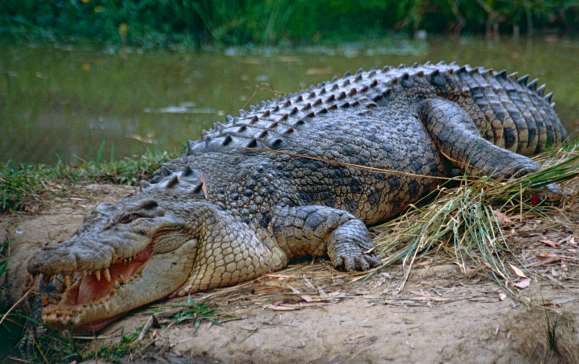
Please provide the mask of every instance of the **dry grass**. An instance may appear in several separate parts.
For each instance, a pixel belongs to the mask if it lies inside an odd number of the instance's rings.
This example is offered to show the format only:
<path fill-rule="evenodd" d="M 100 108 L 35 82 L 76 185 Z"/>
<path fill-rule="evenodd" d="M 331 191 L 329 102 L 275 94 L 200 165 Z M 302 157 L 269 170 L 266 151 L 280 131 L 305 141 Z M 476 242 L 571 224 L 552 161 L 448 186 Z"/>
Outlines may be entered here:
<path fill-rule="evenodd" d="M 383 263 L 382 268 L 401 261 L 406 273 L 398 288 L 402 290 L 416 260 L 432 250 L 443 251 L 460 267 L 462 272 L 467 275 L 476 272 L 482 272 L 497 282 L 514 298 L 521 298 L 520 291 L 515 285 L 513 270 L 509 265 L 521 266 L 517 258 L 512 252 L 503 234 L 500 219 L 518 213 L 518 219 L 524 219 L 539 215 L 547 217 L 567 204 L 571 206 L 576 193 L 567 189 L 568 196 L 553 195 L 551 185 L 555 183 L 570 185 L 579 175 L 579 153 L 574 150 L 568 151 L 561 149 L 551 156 L 543 155 L 537 158 L 539 163 L 549 167 L 537 172 L 502 184 L 486 177 L 470 183 L 458 179 L 459 186 L 452 188 L 440 187 L 434 192 L 436 196 L 432 203 L 412 205 L 401 216 L 378 227 L 386 232 L 375 240 L 376 251 Z"/>

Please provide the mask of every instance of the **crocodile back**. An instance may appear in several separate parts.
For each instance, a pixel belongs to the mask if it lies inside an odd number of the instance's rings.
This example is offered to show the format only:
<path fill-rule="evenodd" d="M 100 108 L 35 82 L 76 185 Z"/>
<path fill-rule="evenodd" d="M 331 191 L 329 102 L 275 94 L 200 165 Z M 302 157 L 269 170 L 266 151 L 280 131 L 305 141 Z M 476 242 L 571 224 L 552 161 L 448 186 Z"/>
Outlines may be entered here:
<path fill-rule="evenodd" d="M 335 77 L 331 80 L 298 92 L 285 95 L 239 111 L 239 117 L 227 116 L 226 124 L 217 123 L 197 141 L 189 141 L 187 154 L 210 151 L 220 151 L 224 148 L 253 147 L 276 149 L 283 145 L 285 138 L 305 124 L 327 123 L 329 113 L 362 113 L 366 110 L 382 113 L 387 117 L 392 111 L 410 113 L 415 112 L 414 107 L 425 98 L 440 97 L 457 103 L 471 116 L 482 136 L 497 146 L 525 155 L 540 153 L 547 146 L 560 144 L 566 137 L 565 130 L 549 102 L 553 94 L 544 95 L 545 86 L 537 87 L 537 80 L 527 83 L 529 76 L 518 77 L 516 73 L 507 76 L 506 71 L 496 72 L 479 67 L 475 68 L 453 64 L 447 65 L 442 62 L 436 65 L 428 63 L 421 65 L 375 68 L 366 72 L 361 69 L 354 75 L 347 73 L 341 78 Z"/>

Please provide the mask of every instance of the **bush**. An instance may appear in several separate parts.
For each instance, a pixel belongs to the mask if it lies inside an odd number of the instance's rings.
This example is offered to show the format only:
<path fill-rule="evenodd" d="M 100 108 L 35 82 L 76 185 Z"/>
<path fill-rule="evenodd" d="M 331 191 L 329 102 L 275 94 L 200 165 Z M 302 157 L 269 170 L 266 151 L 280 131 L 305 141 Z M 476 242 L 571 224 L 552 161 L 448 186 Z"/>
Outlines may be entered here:
<path fill-rule="evenodd" d="M 129 0 L 55 0 L 51 1 L 19 0 L 3 0 L 0 6 L 0 31 L 21 36 L 71 40 L 86 38 L 105 43 L 163 47 L 170 43 L 192 40 L 196 43 L 210 41 L 229 44 L 258 43 L 300 43 L 334 39 L 354 39 L 393 32 L 412 32 L 421 28 L 431 32 L 474 33 L 495 32 L 511 33 L 516 27 L 522 34 L 529 29 L 546 29 L 557 31 L 576 28 L 579 24 L 579 4 L 558 0 L 296 0 Z"/>

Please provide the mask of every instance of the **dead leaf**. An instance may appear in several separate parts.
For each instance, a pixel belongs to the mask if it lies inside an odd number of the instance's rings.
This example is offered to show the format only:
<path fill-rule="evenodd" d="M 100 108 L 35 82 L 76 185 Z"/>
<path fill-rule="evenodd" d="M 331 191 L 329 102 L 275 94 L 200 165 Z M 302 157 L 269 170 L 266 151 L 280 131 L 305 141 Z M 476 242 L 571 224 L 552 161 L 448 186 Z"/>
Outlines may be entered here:
<path fill-rule="evenodd" d="M 577 244 L 574 237 L 570 237 L 572 238 L 569 240 L 569 243 L 573 245 L 577 245 Z"/>
<path fill-rule="evenodd" d="M 37 201 L 31 201 L 24 204 L 23 205 L 23 210 L 33 215 L 38 213 L 41 209 L 43 204 Z"/>
<path fill-rule="evenodd" d="M 298 310 L 302 308 L 300 307 L 290 307 L 284 306 L 270 305 L 267 305 L 263 306 L 263 309 L 268 309 L 278 311 L 287 311 Z"/>
<path fill-rule="evenodd" d="M 529 287 L 530 283 L 531 283 L 531 279 L 529 278 L 527 278 L 519 282 L 514 284 L 517 287 L 521 289 L 525 289 L 525 288 Z"/>
<path fill-rule="evenodd" d="M 509 264 L 514 271 L 516 275 L 522 278 L 527 278 L 525 274 L 520 269 L 516 267 L 511 264 Z"/>
<path fill-rule="evenodd" d="M 318 302 L 330 302 L 329 300 L 325 299 L 313 299 L 311 296 L 307 295 L 302 295 L 300 291 L 289 285 L 288 286 L 293 292 L 297 294 L 305 301 L 309 303 Z"/>
<path fill-rule="evenodd" d="M 356 340 L 362 338 L 366 336 L 366 333 L 361 333 L 363 334 L 359 334 L 354 336 L 349 339 L 351 340 Z"/>
<path fill-rule="evenodd" d="M 295 277 L 285 275 L 273 274 L 266 274 L 265 276 L 273 278 L 280 278 L 284 279 L 289 278 L 293 278 Z"/>
<path fill-rule="evenodd" d="M 507 295 L 503 293 L 499 293 L 499 299 L 500 301 L 504 301 L 507 297 Z"/>
<path fill-rule="evenodd" d="M 307 295 L 300 295 L 301 298 L 305 301 L 309 303 L 320 302 L 331 302 L 330 300 L 326 299 L 313 299 L 311 296 Z"/>
<path fill-rule="evenodd" d="M 411 300 L 424 301 L 446 301 L 449 299 L 447 298 L 442 297 L 424 296 L 416 296 L 414 297 L 410 297 Z"/>
<path fill-rule="evenodd" d="M 547 252 L 540 250 L 534 255 L 539 259 L 545 259 L 556 258 L 557 256 L 556 254 L 549 252 Z"/>
<path fill-rule="evenodd" d="M 545 240 L 541 240 L 540 242 L 546 245 L 550 246 L 554 248 L 556 248 L 560 246 L 560 244 L 558 244 L 548 239 L 543 239 Z"/>
<path fill-rule="evenodd" d="M 511 223 L 512 221 L 507 215 L 499 211 L 495 210 L 493 210 L 494 213 L 499 221 L 499 222 L 506 223 Z"/>

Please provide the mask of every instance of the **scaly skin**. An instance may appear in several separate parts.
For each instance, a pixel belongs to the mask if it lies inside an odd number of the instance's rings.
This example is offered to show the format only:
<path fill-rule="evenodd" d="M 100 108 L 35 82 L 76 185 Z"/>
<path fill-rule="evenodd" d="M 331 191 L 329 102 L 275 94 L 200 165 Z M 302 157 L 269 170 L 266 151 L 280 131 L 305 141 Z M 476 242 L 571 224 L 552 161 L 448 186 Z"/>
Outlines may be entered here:
<path fill-rule="evenodd" d="M 156 171 L 151 182 L 143 182 L 136 195 L 114 205 L 101 205 L 95 209 L 71 239 L 53 248 L 42 249 L 29 263 L 29 271 L 34 274 L 41 273 L 44 280 L 56 275 L 68 286 L 59 302 L 48 305 L 42 313 L 43 323 L 52 328 L 72 327 L 77 330 L 97 330 L 122 313 L 167 296 L 181 296 L 197 291 L 236 284 L 285 267 L 291 257 L 309 254 L 314 256 L 329 255 L 335 267 L 347 270 L 365 270 L 380 263 L 372 253 L 373 245 L 365 226 L 391 217 L 435 188 L 438 180 L 415 175 L 438 177 L 447 175 L 446 156 L 454 166 L 474 175 L 487 174 L 499 180 L 539 170 L 538 165 L 524 155 L 540 152 L 546 146 L 560 143 L 567 134 L 543 94 L 544 86 L 536 90 L 536 81 L 526 85 L 526 78 L 467 67 L 427 64 L 357 73 L 261 104 L 248 112 L 241 110 L 239 118 L 227 117 L 226 124 L 218 124 L 196 142 L 189 141 L 187 153 Z M 410 175 L 398 175 L 351 167 L 339 163 L 345 163 L 404 172 Z"/>

